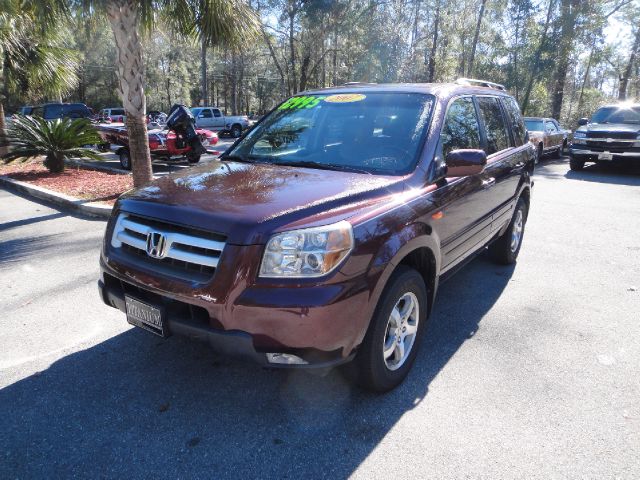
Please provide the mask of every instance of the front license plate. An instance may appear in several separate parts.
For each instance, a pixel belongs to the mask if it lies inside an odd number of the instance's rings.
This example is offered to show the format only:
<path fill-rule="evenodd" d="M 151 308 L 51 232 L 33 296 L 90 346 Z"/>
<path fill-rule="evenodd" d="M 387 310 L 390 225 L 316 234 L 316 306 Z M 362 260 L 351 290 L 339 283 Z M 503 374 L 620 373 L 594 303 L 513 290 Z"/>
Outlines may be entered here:
<path fill-rule="evenodd" d="M 147 330 L 160 336 L 164 337 L 168 336 L 165 330 L 164 325 L 163 313 L 161 309 L 140 301 L 134 298 L 125 295 L 125 299 L 127 316 L 127 321 L 131 324 Z"/>
<path fill-rule="evenodd" d="M 611 153 L 607 152 L 603 152 L 598 154 L 598 160 L 611 160 L 613 159 L 613 155 Z"/>

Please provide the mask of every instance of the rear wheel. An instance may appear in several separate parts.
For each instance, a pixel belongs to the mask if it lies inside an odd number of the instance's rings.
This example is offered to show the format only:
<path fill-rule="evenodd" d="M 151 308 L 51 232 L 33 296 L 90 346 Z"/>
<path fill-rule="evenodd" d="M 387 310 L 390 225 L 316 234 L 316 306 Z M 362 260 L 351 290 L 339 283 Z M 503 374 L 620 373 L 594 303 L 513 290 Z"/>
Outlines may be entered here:
<path fill-rule="evenodd" d="M 402 382 L 413 365 L 425 327 L 428 303 L 426 286 L 421 275 L 414 269 L 401 265 L 392 275 L 379 301 L 366 335 L 351 368 L 352 375 L 357 383 L 365 389 L 377 392 L 385 392 L 394 388 Z"/>
<path fill-rule="evenodd" d="M 238 138 L 241 136 L 242 132 L 242 128 L 239 124 L 235 124 L 232 126 L 231 133 L 232 137 L 234 138 Z"/>
<path fill-rule="evenodd" d="M 570 169 L 573 171 L 579 171 L 583 170 L 585 162 L 572 158 L 570 158 Z"/>
<path fill-rule="evenodd" d="M 110 151 L 111 146 L 110 143 L 106 142 L 104 143 L 98 144 L 98 150 L 101 152 L 106 152 Z"/>
<path fill-rule="evenodd" d="M 515 263 L 522 243 L 528 211 L 527 205 L 523 199 L 519 198 L 514 213 L 505 233 L 499 237 L 496 241 L 489 246 L 489 254 L 494 262 L 506 265 Z"/>
<path fill-rule="evenodd" d="M 126 170 L 131 170 L 131 164 L 130 153 L 128 149 L 124 148 L 119 151 L 119 160 L 122 168 Z"/>

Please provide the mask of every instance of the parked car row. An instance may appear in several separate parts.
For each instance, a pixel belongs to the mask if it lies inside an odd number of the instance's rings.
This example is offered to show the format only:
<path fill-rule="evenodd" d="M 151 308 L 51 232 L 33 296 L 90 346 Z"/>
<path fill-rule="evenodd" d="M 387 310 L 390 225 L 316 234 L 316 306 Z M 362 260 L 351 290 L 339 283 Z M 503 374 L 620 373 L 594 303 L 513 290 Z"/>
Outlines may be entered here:
<path fill-rule="evenodd" d="M 49 103 L 42 105 L 21 107 L 18 112 L 23 115 L 34 115 L 49 120 L 61 118 L 87 118 L 100 123 L 124 123 L 126 119 L 125 109 L 121 107 L 115 108 L 103 108 L 97 115 L 83 103 Z M 217 107 L 193 107 L 192 111 L 198 128 L 206 129 L 222 134 L 229 134 L 236 139 L 255 122 L 250 121 L 248 116 L 227 116 Z M 167 116 L 164 112 L 153 110 L 147 113 L 147 121 L 161 126 L 166 122 Z"/>

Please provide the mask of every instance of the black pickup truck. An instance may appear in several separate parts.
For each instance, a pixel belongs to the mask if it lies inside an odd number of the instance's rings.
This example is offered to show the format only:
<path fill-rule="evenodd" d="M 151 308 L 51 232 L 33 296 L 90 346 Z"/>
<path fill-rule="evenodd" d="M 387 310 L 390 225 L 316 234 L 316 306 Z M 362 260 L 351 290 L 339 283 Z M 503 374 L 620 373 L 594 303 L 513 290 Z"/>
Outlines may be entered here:
<path fill-rule="evenodd" d="M 632 104 L 625 103 L 621 104 L 603 106 L 594 113 L 590 121 L 584 117 L 579 123 L 580 127 L 575 131 L 570 153 L 570 169 L 575 170 L 583 170 L 585 162 L 608 163 L 636 162 L 640 165 L 640 104 Z"/>

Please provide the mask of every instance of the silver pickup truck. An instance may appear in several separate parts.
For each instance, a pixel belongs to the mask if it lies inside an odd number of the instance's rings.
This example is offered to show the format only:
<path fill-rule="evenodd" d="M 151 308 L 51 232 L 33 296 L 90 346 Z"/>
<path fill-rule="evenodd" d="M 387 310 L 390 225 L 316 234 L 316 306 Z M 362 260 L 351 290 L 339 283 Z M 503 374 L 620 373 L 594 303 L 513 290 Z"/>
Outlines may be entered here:
<path fill-rule="evenodd" d="M 201 128 L 214 131 L 221 133 L 228 133 L 235 138 L 239 137 L 245 129 L 249 127 L 249 120 L 247 116 L 225 116 L 219 108 L 215 107 L 208 107 L 195 107 L 191 109 L 193 115 L 196 121 L 196 128 Z"/>

